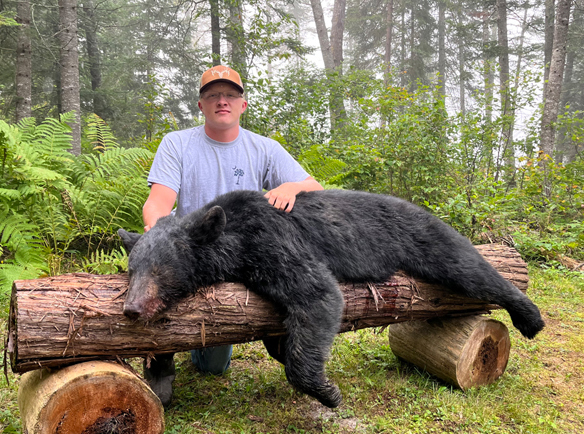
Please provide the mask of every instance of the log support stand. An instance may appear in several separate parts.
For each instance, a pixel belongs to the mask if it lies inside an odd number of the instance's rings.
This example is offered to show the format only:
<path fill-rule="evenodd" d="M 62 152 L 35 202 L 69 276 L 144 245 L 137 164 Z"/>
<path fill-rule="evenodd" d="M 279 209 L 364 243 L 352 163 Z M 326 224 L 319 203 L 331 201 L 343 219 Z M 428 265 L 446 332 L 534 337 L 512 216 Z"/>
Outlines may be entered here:
<path fill-rule="evenodd" d="M 456 318 L 437 318 L 425 321 L 413 321 L 390 325 L 389 333 L 389 345 L 396 356 L 421 368 L 435 376 L 463 390 L 478 386 L 491 384 L 503 374 L 507 365 L 510 351 L 510 339 L 507 327 L 499 321 L 478 315 Z"/>
<path fill-rule="evenodd" d="M 160 434 L 164 432 L 164 411 L 159 399 L 140 377 L 127 368 L 115 363 L 99 361 L 92 361 L 72 365 L 59 370 L 42 369 L 28 372 L 22 376 L 18 394 L 18 401 L 24 434 L 100 434 L 104 433 L 119 434 L 125 433 L 146 434 Z"/>

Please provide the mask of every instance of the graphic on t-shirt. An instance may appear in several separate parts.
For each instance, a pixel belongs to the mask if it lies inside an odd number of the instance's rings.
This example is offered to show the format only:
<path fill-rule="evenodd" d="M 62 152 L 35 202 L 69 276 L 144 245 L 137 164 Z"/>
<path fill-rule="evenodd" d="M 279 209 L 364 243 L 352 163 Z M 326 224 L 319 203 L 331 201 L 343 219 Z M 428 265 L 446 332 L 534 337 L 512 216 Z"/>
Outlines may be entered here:
<path fill-rule="evenodd" d="M 237 178 L 237 182 L 236 185 L 239 185 L 239 178 L 243 176 L 244 175 L 244 171 L 241 169 L 239 169 L 236 167 L 233 168 L 234 172 L 234 176 L 238 177 Z"/>

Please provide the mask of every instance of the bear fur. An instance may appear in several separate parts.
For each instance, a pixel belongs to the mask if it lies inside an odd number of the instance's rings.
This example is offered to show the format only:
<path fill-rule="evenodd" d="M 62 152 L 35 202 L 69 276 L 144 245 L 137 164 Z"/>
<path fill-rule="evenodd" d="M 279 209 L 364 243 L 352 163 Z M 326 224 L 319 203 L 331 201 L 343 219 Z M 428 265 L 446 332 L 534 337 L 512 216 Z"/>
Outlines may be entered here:
<path fill-rule="evenodd" d="M 341 403 L 340 389 L 326 378 L 324 367 L 340 325 L 345 303 L 337 282 L 384 282 L 399 269 L 417 278 L 444 285 L 459 294 L 500 305 L 508 311 L 514 325 L 526 337 L 533 338 L 544 326 L 539 310 L 524 294 L 489 265 L 468 240 L 442 221 L 415 205 L 394 197 L 354 191 L 327 190 L 299 193 L 293 210 L 289 213 L 273 208 L 260 192 L 236 191 L 220 196 L 204 207 L 184 217 L 167 216 L 159 219 L 154 227 L 142 236 L 121 230 L 119 234 L 129 250 L 129 287 L 123 313 L 132 318 L 150 320 L 198 289 L 223 281 L 238 282 L 270 300 L 285 313 L 286 337 L 282 360 L 289 381 L 295 388 L 314 397 L 326 406 L 335 407 Z"/>

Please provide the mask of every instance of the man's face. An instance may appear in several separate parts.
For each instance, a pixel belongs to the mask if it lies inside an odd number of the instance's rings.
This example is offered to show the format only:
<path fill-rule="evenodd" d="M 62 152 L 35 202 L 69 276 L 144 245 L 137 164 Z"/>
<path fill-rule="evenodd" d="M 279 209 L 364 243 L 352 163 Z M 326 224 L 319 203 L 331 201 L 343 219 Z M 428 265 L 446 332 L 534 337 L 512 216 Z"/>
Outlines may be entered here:
<path fill-rule="evenodd" d="M 235 87 L 227 83 L 216 83 L 209 86 L 201 95 L 198 105 L 206 119 L 206 125 L 215 129 L 225 130 L 233 128 L 239 125 L 239 119 L 241 115 L 247 107 L 247 103 Z"/>

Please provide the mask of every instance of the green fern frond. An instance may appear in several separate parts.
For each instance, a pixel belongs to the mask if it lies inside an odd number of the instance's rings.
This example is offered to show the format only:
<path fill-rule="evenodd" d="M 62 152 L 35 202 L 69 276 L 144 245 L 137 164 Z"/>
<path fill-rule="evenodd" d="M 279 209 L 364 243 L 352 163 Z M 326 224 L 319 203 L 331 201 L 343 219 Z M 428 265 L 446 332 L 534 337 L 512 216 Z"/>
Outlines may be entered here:
<path fill-rule="evenodd" d="M 28 118 L 25 118 L 19 121 L 16 125 L 24 134 L 28 134 L 30 130 L 35 128 L 36 124 L 36 119 L 32 117 Z"/>
<path fill-rule="evenodd" d="M 90 254 L 89 257 L 82 260 L 82 266 L 84 271 L 97 274 L 113 274 L 125 271 L 127 270 L 128 260 L 128 256 L 123 248 L 122 250 L 116 250 L 109 252 L 102 250 L 97 250 Z"/>
<path fill-rule="evenodd" d="M 93 149 L 102 152 L 115 148 L 118 148 L 119 146 L 110 128 L 102 118 L 95 114 L 92 114 L 87 124 L 87 136 L 93 146 Z"/>
<path fill-rule="evenodd" d="M 10 294 L 12 284 L 14 280 L 34 279 L 44 274 L 46 270 L 29 265 L 23 265 L 12 263 L 2 263 L 0 266 L 0 294 L 6 295 Z"/>
<path fill-rule="evenodd" d="M 0 202 L 5 201 L 19 200 L 21 198 L 21 194 L 22 193 L 17 190 L 13 189 L 0 188 Z"/>
<path fill-rule="evenodd" d="M 319 180 L 326 181 L 342 173 L 346 167 L 346 163 L 340 160 L 325 156 L 322 152 L 320 145 L 314 145 L 302 153 L 298 158 L 298 162 L 314 177 Z"/>

